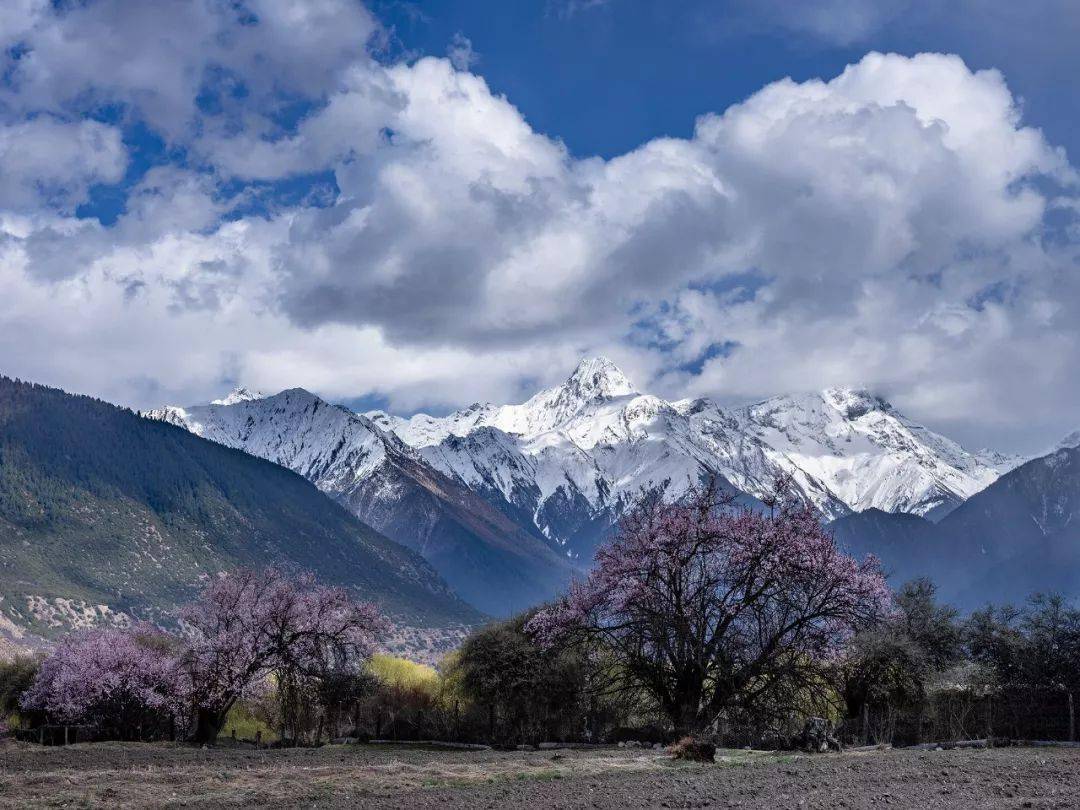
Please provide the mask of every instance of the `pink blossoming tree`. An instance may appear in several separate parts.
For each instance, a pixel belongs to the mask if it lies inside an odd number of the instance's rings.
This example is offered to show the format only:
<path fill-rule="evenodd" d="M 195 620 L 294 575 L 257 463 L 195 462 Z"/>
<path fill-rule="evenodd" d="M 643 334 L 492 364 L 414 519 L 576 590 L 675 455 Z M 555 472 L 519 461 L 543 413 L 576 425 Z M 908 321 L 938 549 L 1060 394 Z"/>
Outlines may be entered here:
<path fill-rule="evenodd" d="M 859 563 L 840 552 L 811 509 L 784 499 L 782 489 L 764 513 L 737 506 L 712 483 L 697 487 L 675 504 L 657 495 L 645 496 L 623 521 L 615 538 L 597 551 L 595 568 L 584 582 L 574 583 L 566 597 L 536 615 L 527 628 L 544 645 L 585 643 L 603 650 L 614 659 L 611 687 L 647 690 L 681 734 L 704 730 L 723 712 L 775 699 L 779 689 L 819 682 L 823 663 L 833 661 L 856 630 L 883 617 L 890 609 L 890 593 L 876 560 Z"/>
<path fill-rule="evenodd" d="M 59 643 L 22 699 L 24 709 L 39 711 L 54 722 L 95 724 L 101 737 L 127 739 L 190 732 L 195 742 L 213 742 L 234 703 L 275 681 L 280 695 L 299 680 L 359 672 L 386 623 L 372 604 L 358 602 L 344 589 L 318 585 L 310 576 L 292 578 L 276 568 L 259 571 L 241 570 L 214 578 L 197 600 L 181 610 L 182 636 L 143 626 L 128 630 L 95 630 L 71 634 Z"/>
<path fill-rule="evenodd" d="M 356 602 L 344 589 L 318 585 L 308 575 L 295 580 L 273 568 L 260 571 L 243 570 L 214 579 L 195 602 L 182 611 L 181 619 L 190 641 L 178 662 L 195 715 L 194 741 L 212 741 L 219 733 L 228 712 L 237 700 L 264 686 L 273 675 L 281 693 L 299 677 L 359 669 L 361 663 L 369 657 L 386 622 L 372 604 Z"/>
<path fill-rule="evenodd" d="M 51 656 L 43 661 L 38 676 L 21 699 L 23 709 L 42 712 L 49 721 L 60 724 L 92 725 L 101 736 L 118 739 L 141 739 L 147 736 L 170 736 L 183 729 L 186 718 L 186 706 L 173 652 L 177 640 L 151 627 L 140 626 L 128 630 L 112 629 L 88 630 L 71 634 L 61 641 Z"/>

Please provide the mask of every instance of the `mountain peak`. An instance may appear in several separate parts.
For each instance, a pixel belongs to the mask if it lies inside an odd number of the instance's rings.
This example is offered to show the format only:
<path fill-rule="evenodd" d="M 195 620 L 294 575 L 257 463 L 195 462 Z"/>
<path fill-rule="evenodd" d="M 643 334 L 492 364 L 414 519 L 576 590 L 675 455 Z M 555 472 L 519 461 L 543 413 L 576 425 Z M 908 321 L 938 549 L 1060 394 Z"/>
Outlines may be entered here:
<path fill-rule="evenodd" d="M 212 400 L 211 404 L 218 405 L 232 405 L 248 401 L 265 398 L 261 392 L 253 391 L 243 386 L 238 386 L 225 397 L 221 399 Z"/>
<path fill-rule="evenodd" d="M 847 420 L 856 419 L 871 411 L 888 411 L 892 407 L 886 400 L 863 387 L 840 387 L 827 389 L 822 393 L 825 400 L 843 414 Z"/>
<path fill-rule="evenodd" d="M 565 387 L 572 390 L 584 399 L 609 398 L 639 393 L 621 370 L 608 358 L 601 356 L 582 359 L 566 382 Z"/>
<path fill-rule="evenodd" d="M 1080 448 L 1080 429 L 1067 435 L 1056 445 L 1055 450 Z"/>

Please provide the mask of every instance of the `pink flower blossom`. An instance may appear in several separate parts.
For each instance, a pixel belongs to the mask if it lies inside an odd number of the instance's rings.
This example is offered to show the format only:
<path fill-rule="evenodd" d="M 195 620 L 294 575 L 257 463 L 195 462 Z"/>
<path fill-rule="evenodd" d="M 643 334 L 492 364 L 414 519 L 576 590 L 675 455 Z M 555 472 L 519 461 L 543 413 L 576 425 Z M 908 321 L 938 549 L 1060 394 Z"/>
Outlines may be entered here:
<path fill-rule="evenodd" d="M 856 629 L 889 613 L 892 598 L 876 559 L 859 562 L 840 552 L 813 512 L 778 495 L 766 513 L 737 506 L 711 485 L 694 489 L 678 503 L 665 503 L 660 496 L 647 497 L 625 517 L 614 539 L 597 550 L 595 567 L 585 581 L 573 583 L 566 596 L 537 614 L 526 628 L 544 645 L 588 639 L 604 645 L 644 687 L 651 690 L 679 726 L 709 721 L 744 690 L 782 672 L 789 675 L 814 663 L 834 659 Z"/>
<path fill-rule="evenodd" d="M 20 700 L 24 709 L 42 711 L 53 722 L 96 725 L 105 724 L 118 728 L 140 724 L 150 716 L 182 724 L 185 708 L 184 696 L 173 653 L 176 640 L 151 627 L 140 626 L 129 630 L 108 629 L 90 630 L 70 634 L 59 643 L 51 656 L 44 660 L 37 678 Z"/>

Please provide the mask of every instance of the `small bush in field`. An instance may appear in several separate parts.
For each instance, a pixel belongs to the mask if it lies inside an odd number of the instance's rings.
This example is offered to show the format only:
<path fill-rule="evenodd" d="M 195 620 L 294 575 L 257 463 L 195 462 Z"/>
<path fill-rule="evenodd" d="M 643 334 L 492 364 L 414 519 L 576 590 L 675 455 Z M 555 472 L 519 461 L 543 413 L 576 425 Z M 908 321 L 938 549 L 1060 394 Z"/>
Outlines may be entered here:
<path fill-rule="evenodd" d="M 675 759 L 699 762 L 714 762 L 717 747 L 711 742 L 692 736 L 685 736 L 671 746 L 670 751 Z"/>
<path fill-rule="evenodd" d="M 6 719 L 8 726 L 19 726 L 20 699 L 33 683 L 40 667 L 40 662 L 37 658 L 29 656 L 18 656 L 8 661 L 0 662 L 0 719 Z"/>

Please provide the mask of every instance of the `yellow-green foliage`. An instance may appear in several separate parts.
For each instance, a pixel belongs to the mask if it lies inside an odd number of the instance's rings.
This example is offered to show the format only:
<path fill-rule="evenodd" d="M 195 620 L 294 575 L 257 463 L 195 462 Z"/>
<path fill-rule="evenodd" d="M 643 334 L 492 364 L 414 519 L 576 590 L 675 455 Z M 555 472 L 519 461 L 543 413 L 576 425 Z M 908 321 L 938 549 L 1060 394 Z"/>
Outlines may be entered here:
<path fill-rule="evenodd" d="M 458 708 L 463 702 L 459 679 L 455 667 L 441 666 L 439 671 L 430 666 L 387 655 L 376 655 L 369 661 L 368 668 L 380 683 L 384 689 L 399 696 L 411 695 L 413 700 L 419 698 L 432 706 L 440 706 L 445 709 Z"/>
<path fill-rule="evenodd" d="M 229 712 L 222 729 L 222 737 L 232 737 L 234 729 L 237 740 L 255 740 L 257 732 L 262 731 L 261 741 L 265 743 L 277 741 L 280 737 L 267 723 L 255 716 L 250 707 L 240 703 L 236 703 Z"/>
<path fill-rule="evenodd" d="M 369 671 L 384 685 L 403 689 L 424 691 L 435 697 L 440 692 L 440 678 L 438 672 L 432 667 L 389 655 L 374 655 L 368 663 Z"/>
<path fill-rule="evenodd" d="M 471 703 L 462 685 L 463 673 L 460 663 L 460 650 L 456 650 L 443 657 L 440 663 L 439 673 L 440 677 L 441 693 L 444 705 L 453 705 L 455 702 L 463 706 Z"/>
<path fill-rule="evenodd" d="M 788 712 L 798 717 L 820 716 L 837 723 L 843 720 L 844 699 L 837 689 L 822 673 L 810 673 L 802 685 L 790 692 L 785 692 L 783 698 Z M 756 689 L 762 685 L 762 681 L 754 681 L 749 684 L 749 689 Z"/>

